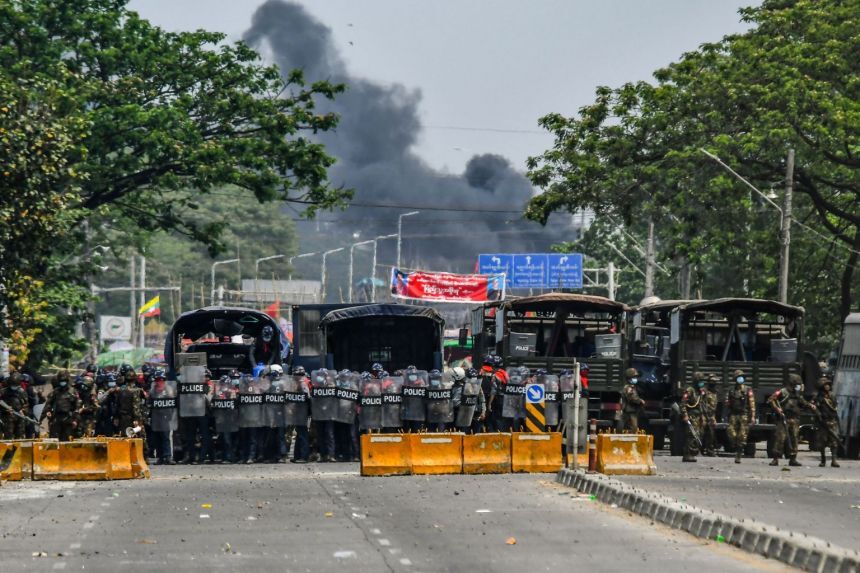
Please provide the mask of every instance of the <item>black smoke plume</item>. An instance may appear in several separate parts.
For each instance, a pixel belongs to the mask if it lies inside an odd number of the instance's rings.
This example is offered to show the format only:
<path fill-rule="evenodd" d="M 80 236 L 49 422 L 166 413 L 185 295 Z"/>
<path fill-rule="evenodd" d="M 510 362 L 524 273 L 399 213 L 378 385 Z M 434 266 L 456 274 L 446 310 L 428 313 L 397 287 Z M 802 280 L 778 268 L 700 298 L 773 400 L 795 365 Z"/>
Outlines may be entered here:
<path fill-rule="evenodd" d="M 298 224 L 302 251 L 347 246 L 354 242 L 396 232 L 397 215 L 418 208 L 422 214 L 404 220 L 402 267 L 472 273 L 479 252 L 546 252 L 552 244 L 573 238 L 570 217 L 554 216 L 547 227 L 522 220 L 521 211 L 534 192 L 528 180 L 503 157 L 489 154 L 472 156 L 462 176 L 438 172 L 422 161 L 413 150 L 422 129 L 418 111 L 422 93 L 398 84 L 386 85 L 351 75 L 334 44 L 331 29 L 314 18 L 301 5 L 280 0 L 269 0 L 258 8 L 244 39 L 285 71 L 301 68 L 307 81 L 328 80 L 347 84 L 347 91 L 325 106 L 341 116 L 337 130 L 319 137 L 338 161 L 330 173 L 333 183 L 355 189 L 355 204 L 345 211 L 321 215 L 319 221 Z M 379 256 L 379 276 L 386 280 L 394 257 L 394 241 L 387 241 Z M 345 280 L 345 272 L 336 272 L 346 257 L 331 257 L 332 280 Z M 346 287 L 345 281 L 341 288 L 328 286 L 329 300 L 333 302 Z M 403 208 L 361 207 L 369 204 L 399 205 Z M 356 271 L 356 281 L 370 273 L 366 267 L 364 272 Z M 452 208 L 447 211 L 429 209 Z"/>

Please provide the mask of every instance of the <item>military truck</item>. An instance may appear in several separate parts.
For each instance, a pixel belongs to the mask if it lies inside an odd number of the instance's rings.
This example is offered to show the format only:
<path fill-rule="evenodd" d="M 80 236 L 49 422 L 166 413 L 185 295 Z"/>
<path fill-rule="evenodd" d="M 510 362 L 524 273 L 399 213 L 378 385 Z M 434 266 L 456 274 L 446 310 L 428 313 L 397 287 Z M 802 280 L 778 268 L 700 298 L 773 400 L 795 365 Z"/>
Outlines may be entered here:
<path fill-rule="evenodd" d="M 291 315 L 293 330 L 293 346 L 290 361 L 292 367 L 301 366 L 308 372 L 321 368 L 325 365 L 324 339 L 320 326 L 322 319 L 332 311 L 364 305 L 365 303 L 358 304 L 312 304 L 292 305 L 291 310 Z"/>
<path fill-rule="evenodd" d="M 842 338 L 834 375 L 834 392 L 837 402 L 840 434 L 843 440 L 844 456 L 851 458 L 857 458 L 860 451 L 860 313 L 852 313 L 847 316 L 844 322 Z"/>
<path fill-rule="evenodd" d="M 506 368 L 525 366 L 532 369 L 543 368 L 552 373 L 573 368 L 575 362 L 587 363 L 589 388 L 588 417 L 601 420 L 603 427 L 613 425 L 620 406 L 620 392 L 624 384 L 624 371 L 627 365 L 625 335 L 627 306 L 622 303 L 598 296 L 554 292 L 541 295 L 488 303 L 472 310 L 473 356 L 477 365 L 487 353 L 494 353 L 502 357 Z"/>
<path fill-rule="evenodd" d="M 719 421 L 722 416 L 721 407 L 729 384 L 733 383 L 732 372 L 742 369 L 756 396 L 758 422 L 751 427 L 746 453 L 750 456 L 754 454 L 757 441 L 767 440 L 770 455 L 776 420 L 773 413 L 765 404 L 770 395 L 787 381 L 789 373 L 802 374 L 804 370 L 802 350 L 804 309 L 768 300 L 741 298 L 723 298 L 712 300 L 688 302 L 671 310 L 669 328 L 669 362 L 668 381 L 670 390 L 676 401 L 672 409 L 670 434 L 672 455 L 682 455 L 686 433 L 679 419 L 680 414 L 677 402 L 685 386 L 691 381 L 693 372 L 698 371 L 708 375 L 715 374 L 719 380 L 720 409 L 716 412 Z M 725 434 L 725 424 L 718 424 L 718 439 L 729 449 Z"/>
<path fill-rule="evenodd" d="M 421 370 L 442 369 L 444 320 L 434 308 L 400 304 L 366 304 L 331 311 L 323 316 L 319 325 L 322 335 L 320 362 L 329 369 L 361 371 L 368 370 L 373 363 L 379 363 L 390 372 L 413 365 Z"/>

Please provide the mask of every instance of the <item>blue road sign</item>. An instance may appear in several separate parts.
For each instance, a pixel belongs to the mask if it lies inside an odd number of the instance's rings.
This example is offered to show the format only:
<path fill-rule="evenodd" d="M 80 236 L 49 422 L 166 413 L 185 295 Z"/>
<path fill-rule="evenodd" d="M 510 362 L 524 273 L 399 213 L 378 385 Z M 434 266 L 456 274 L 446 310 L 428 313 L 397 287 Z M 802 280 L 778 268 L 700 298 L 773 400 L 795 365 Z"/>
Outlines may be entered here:
<path fill-rule="evenodd" d="M 513 259 L 512 288 L 546 288 L 547 282 L 547 255 L 543 254 L 514 254 Z"/>
<path fill-rule="evenodd" d="M 545 390 L 543 385 L 539 384 L 528 384 L 526 388 L 526 401 L 533 404 L 540 403 L 544 401 L 545 394 Z"/>
<path fill-rule="evenodd" d="M 505 273 L 507 286 L 511 286 L 513 254 L 480 254 L 478 260 L 478 274 L 494 274 Z"/>
<path fill-rule="evenodd" d="M 580 254 L 547 254 L 548 262 L 548 288 L 559 288 L 578 289 L 583 287 L 583 277 L 582 273 L 583 263 L 583 256 Z"/>

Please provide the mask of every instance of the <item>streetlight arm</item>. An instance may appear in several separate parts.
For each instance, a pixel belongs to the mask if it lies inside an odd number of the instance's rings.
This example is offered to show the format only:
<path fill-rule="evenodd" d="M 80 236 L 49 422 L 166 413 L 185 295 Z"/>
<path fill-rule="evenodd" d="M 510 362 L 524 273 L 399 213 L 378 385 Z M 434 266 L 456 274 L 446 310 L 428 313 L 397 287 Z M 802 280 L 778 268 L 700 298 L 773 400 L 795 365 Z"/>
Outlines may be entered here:
<path fill-rule="evenodd" d="M 751 189 L 767 201 L 767 202 L 781 213 L 783 211 L 781 207 L 775 203 L 772 199 L 762 192 L 751 183 L 726 164 L 718 157 L 703 148 L 698 148 L 701 152 L 716 162 Z"/>

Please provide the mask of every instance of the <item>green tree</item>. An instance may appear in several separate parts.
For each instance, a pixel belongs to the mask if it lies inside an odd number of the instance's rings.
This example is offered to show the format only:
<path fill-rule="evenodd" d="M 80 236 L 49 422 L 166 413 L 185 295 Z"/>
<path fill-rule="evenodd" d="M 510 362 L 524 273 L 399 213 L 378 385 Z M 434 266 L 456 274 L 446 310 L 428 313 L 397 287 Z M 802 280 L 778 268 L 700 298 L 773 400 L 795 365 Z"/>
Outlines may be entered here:
<path fill-rule="evenodd" d="M 282 73 L 275 67 L 261 65 L 259 55 L 242 43 L 226 44 L 224 35 L 202 31 L 171 33 L 158 28 L 126 8 L 126 0 L 11 0 L 0 3 L 0 70 L 4 71 L 2 97 L 10 111 L 3 114 L 4 129 L 20 128 L 26 137 L 0 156 L 5 166 L 0 218 L 15 217 L 14 236 L 4 236 L 0 282 L 0 305 L 7 313 L 0 337 L 19 329 L 11 303 L 28 277 L 48 276 L 85 287 L 95 271 L 91 247 L 114 239 L 110 246 L 119 250 L 131 243 L 144 243 L 146 234 L 158 230 L 183 234 L 206 244 L 211 254 L 224 250 L 219 223 L 187 216 L 215 189 L 238 189 L 258 202 L 291 201 L 304 205 L 306 215 L 344 203 L 352 194 L 327 182 L 327 171 L 334 161 L 309 135 L 336 127 L 336 115 L 316 112 L 317 101 L 339 94 L 345 87 L 323 81 L 306 85 L 300 71 Z M 46 166 L 31 182 L 33 166 Z M 50 311 L 66 312 L 72 305 Z"/>
<path fill-rule="evenodd" d="M 823 340 L 837 331 L 840 318 L 849 311 L 858 280 L 855 270 L 860 252 L 860 183 L 858 167 L 860 104 L 856 78 L 860 76 L 860 61 L 856 56 L 856 39 L 860 33 L 855 5 L 835 0 L 766 0 L 760 7 L 741 10 L 742 18 L 753 26 L 747 33 L 730 36 L 685 55 L 676 63 L 655 72 L 655 82 L 628 83 L 616 89 L 598 88 L 596 100 L 571 119 L 553 113 L 540 120 L 556 136 L 556 145 L 541 156 L 529 159 L 530 178 L 546 191 L 531 203 L 527 215 L 541 221 L 554 210 L 588 207 L 630 223 L 651 216 L 658 222 L 661 258 L 671 265 L 682 259 L 693 263 L 706 297 L 740 293 L 743 277 L 751 295 L 775 297 L 779 214 L 700 152 L 703 147 L 715 152 L 762 190 L 782 186 L 787 149 L 797 149 L 794 241 L 792 247 L 791 302 L 807 306 L 813 336 Z M 812 275 L 809 270 L 821 268 L 822 274 Z"/>

